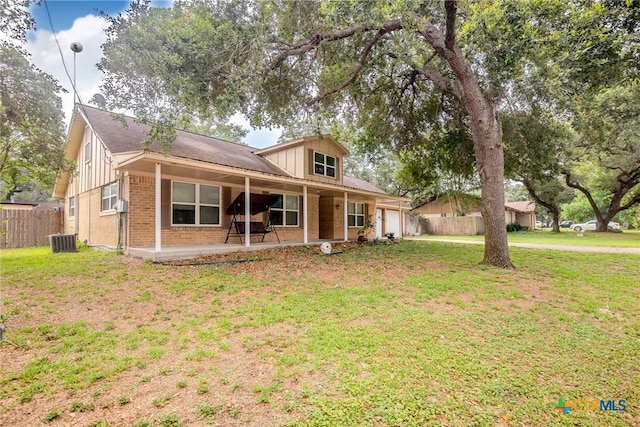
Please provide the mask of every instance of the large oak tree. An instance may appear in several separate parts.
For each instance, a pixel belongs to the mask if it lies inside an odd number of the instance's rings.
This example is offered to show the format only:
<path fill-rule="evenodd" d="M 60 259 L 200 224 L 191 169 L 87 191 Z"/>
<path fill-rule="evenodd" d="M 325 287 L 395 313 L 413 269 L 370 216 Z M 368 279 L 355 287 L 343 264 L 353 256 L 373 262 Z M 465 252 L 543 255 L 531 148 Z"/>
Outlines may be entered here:
<path fill-rule="evenodd" d="M 576 119 L 577 127 L 581 130 L 580 137 L 573 145 L 570 151 L 570 160 L 562 170 L 567 185 L 583 193 L 592 208 L 598 222 L 597 231 L 606 231 L 609 223 L 616 214 L 640 204 L 640 84 L 633 83 L 605 90 L 594 98 L 591 102 L 584 103 L 582 110 Z"/>
<path fill-rule="evenodd" d="M 544 22 L 530 19 L 529 3 L 524 1 L 432 2 L 380 2 L 202 1 L 176 2 L 172 10 L 164 12 L 149 10 L 144 2 L 134 3 L 127 14 L 113 19 L 100 68 L 106 73 L 106 95 L 111 104 L 134 105 L 142 92 L 135 87 L 136 82 L 155 85 L 154 93 L 148 95 L 198 114 L 223 116 L 238 111 L 245 113 L 255 125 L 275 125 L 286 123 L 293 116 L 312 115 L 321 110 L 352 120 L 362 131 L 361 138 L 371 144 L 386 144 L 397 149 L 420 142 L 430 130 L 443 128 L 455 116 L 464 113 L 472 138 L 476 172 L 481 184 L 486 237 L 484 263 L 511 268 L 506 237 L 504 210 L 502 127 L 496 113 L 501 98 L 511 83 L 517 81 L 528 64 L 527 55 L 535 46 L 530 37 Z M 149 59 L 142 67 L 121 71 L 115 58 L 134 47 L 137 61 Z M 127 48 L 127 37 L 139 28 L 149 28 L 154 40 Z M 161 122 L 164 115 L 154 110 L 154 120 Z M 441 108 L 444 104 L 455 105 L 454 110 Z"/>

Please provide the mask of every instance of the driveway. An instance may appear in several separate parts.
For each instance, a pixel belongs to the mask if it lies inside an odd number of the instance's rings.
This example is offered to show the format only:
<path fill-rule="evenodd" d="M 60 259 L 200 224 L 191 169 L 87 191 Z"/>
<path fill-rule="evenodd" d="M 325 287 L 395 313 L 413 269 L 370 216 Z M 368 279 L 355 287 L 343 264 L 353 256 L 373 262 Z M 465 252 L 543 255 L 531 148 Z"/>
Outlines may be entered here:
<path fill-rule="evenodd" d="M 600 253 L 625 254 L 635 254 L 640 255 L 640 248 L 620 247 L 604 247 L 586 246 L 564 245 L 529 243 L 509 243 L 509 247 L 515 247 L 533 249 L 544 249 L 564 251 Z M 463 240 L 441 239 L 424 239 L 408 237 L 404 238 L 408 240 L 434 241 L 451 243 L 484 245 L 484 241 Z"/>

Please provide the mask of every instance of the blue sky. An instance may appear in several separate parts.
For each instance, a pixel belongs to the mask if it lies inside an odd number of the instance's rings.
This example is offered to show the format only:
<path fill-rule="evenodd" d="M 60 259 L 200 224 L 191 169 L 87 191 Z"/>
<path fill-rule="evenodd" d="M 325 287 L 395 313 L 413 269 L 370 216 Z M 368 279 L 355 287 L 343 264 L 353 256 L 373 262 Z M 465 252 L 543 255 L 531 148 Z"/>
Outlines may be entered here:
<path fill-rule="evenodd" d="M 102 56 L 101 46 L 105 40 L 106 21 L 98 16 L 100 11 L 113 15 L 123 12 L 131 2 L 120 0 L 46 0 L 47 12 L 44 1 L 39 5 L 32 5 L 30 11 L 36 22 L 36 30 L 29 34 L 29 40 L 26 47 L 31 55 L 31 60 L 41 69 L 53 75 L 68 92 L 60 94 L 63 100 L 63 108 L 68 121 L 73 105 L 73 94 L 71 90 L 73 77 L 73 53 L 69 47 L 72 42 L 80 42 L 84 49 L 76 55 L 76 84 L 82 101 L 86 103 L 99 89 L 102 75 L 96 66 Z M 246 138 L 247 144 L 259 148 L 275 144 L 281 130 L 253 129 Z M 151 5 L 157 7 L 168 7 L 174 2 L 170 0 L 154 0 Z M 233 120 L 249 128 L 248 123 L 243 117 L 238 117 Z M 58 41 L 53 37 L 52 26 Z"/>
<path fill-rule="evenodd" d="M 124 11 L 128 5 L 130 1 L 122 0 L 83 1 L 54 0 L 47 0 L 47 5 L 56 31 L 64 30 L 71 28 L 76 18 L 92 14 L 97 16 L 100 11 L 103 11 L 110 15 Z M 44 4 L 39 5 L 33 5 L 30 9 L 32 15 L 36 21 L 38 28 L 45 28 L 50 29 L 48 18 Z"/>

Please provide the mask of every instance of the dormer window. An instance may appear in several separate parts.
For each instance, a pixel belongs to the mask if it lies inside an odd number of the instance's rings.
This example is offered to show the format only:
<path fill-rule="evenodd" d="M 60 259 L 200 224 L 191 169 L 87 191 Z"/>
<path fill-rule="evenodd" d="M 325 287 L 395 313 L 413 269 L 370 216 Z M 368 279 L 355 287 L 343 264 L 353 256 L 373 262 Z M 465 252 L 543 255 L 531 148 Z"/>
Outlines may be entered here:
<path fill-rule="evenodd" d="M 314 152 L 314 173 L 318 175 L 323 175 L 328 177 L 335 178 L 336 176 L 336 158 L 319 152 Z"/>

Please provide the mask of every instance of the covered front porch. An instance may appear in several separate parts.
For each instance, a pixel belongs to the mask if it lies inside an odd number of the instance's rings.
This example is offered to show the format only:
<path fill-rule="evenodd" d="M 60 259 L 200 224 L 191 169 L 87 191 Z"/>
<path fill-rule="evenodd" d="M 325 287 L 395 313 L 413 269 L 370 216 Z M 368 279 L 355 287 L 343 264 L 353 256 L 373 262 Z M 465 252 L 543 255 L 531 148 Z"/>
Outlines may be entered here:
<path fill-rule="evenodd" d="M 197 258 L 211 255 L 224 254 L 239 252 L 248 252 L 286 246 L 303 246 L 307 245 L 312 246 L 319 245 L 325 242 L 329 242 L 335 244 L 341 242 L 323 239 L 321 240 L 313 240 L 306 243 L 302 241 L 272 242 L 252 242 L 250 246 L 239 243 L 216 244 L 206 245 L 197 245 L 166 247 L 162 247 L 159 251 L 154 247 L 148 247 L 128 248 L 127 253 L 128 255 L 144 259 L 148 259 L 155 262 L 162 261 Z"/>
<path fill-rule="evenodd" d="M 347 186 L 301 179 L 283 175 L 272 175 L 150 153 L 119 160 L 119 168 L 123 173 L 125 209 L 120 215 L 119 231 L 122 235 L 123 251 L 131 255 L 156 261 L 183 258 L 192 258 L 204 255 L 256 250 L 277 246 L 279 241 L 284 245 L 320 244 L 325 241 L 340 241 L 357 240 L 358 232 L 384 208 L 391 206 L 399 213 L 402 199 L 387 195 L 374 187 L 359 181 Z M 254 210 L 252 200 L 275 196 L 281 200 L 274 217 L 274 211 Z M 192 200 L 182 200 L 177 187 L 190 187 Z M 252 225 L 270 226 L 265 242 L 260 240 L 267 234 L 257 233 Z M 378 224 L 370 238 L 384 236 L 381 216 Z M 214 190 L 210 201 L 202 203 L 202 189 Z M 402 235 L 399 220 L 396 234 Z M 203 221 L 206 210 L 208 222 Z"/>

